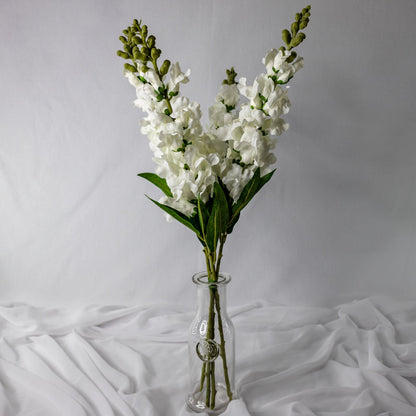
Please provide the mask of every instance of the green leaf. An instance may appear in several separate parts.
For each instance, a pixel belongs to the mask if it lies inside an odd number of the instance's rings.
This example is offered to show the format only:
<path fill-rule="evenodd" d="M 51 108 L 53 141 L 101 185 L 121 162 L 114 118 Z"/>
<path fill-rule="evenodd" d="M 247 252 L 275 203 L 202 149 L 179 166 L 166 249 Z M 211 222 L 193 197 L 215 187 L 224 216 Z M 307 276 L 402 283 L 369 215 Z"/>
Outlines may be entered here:
<path fill-rule="evenodd" d="M 238 200 L 233 206 L 233 213 L 232 220 L 238 215 L 243 208 L 247 205 L 257 192 L 257 190 L 260 184 L 260 168 L 257 168 L 255 171 L 253 176 L 243 189 Z"/>
<path fill-rule="evenodd" d="M 194 216 L 188 217 L 179 211 L 167 205 L 159 203 L 159 202 L 154 200 L 148 196 L 147 195 L 145 196 L 149 199 L 164 211 L 170 215 L 175 219 L 190 229 L 197 234 L 198 237 L 202 236 L 201 235 L 200 230 L 197 228 L 198 226 L 195 214 Z"/>
<path fill-rule="evenodd" d="M 233 222 L 230 222 L 226 231 L 227 234 L 231 234 L 235 225 L 238 221 L 240 216 L 240 213 L 238 213 L 236 217 L 235 216 L 233 220 L 231 221 Z"/>
<path fill-rule="evenodd" d="M 200 197 L 201 196 L 198 196 L 197 205 L 199 222 L 202 233 L 203 238 L 205 239 L 206 233 L 207 224 L 209 216 L 209 213 L 206 207 L 206 206 Z"/>
<path fill-rule="evenodd" d="M 229 229 L 228 233 L 231 233 L 232 230 L 239 218 L 241 210 L 248 204 L 251 200 L 270 179 L 273 175 L 276 169 L 260 178 L 260 168 L 257 168 L 253 176 L 243 189 L 239 198 L 237 202 L 233 206 L 232 214 L 231 219 L 229 225 Z"/>
<path fill-rule="evenodd" d="M 276 170 L 275 168 L 274 170 L 260 178 L 260 184 L 257 190 L 257 192 L 271 179 L 273 175 Z"/>
<path fill-rule="evenodd" d="M 206 240 L 208 247 L 212 252 L 216 251 L 218 240 L 221 235 L 225 233 L 228 227 L 229 215 L 229 211 L 227 199 L 222 188 L 218 182 L 214 183 L 214 188 L 213 207 L 208 221 L 206 235 Z"/>
<path fill-rule="evenodd" d="M 153 173 L 141 173 L 137 175 L 149 181 L 155 185 L 164 192 L 165 195 L 169 197 L 173 197 L 173 195 L 165 179 L 160 177 L 157 175 Z"/>

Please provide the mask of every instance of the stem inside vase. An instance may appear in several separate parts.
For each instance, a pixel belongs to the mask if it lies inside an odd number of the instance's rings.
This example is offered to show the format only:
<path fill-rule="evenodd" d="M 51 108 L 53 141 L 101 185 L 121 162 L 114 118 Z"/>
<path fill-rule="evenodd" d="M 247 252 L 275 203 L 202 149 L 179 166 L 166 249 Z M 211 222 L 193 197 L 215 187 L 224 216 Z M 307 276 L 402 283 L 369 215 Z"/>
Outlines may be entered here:
<path fill-rule="evenodd" d="M 210 414 L 216 414 L 220 411 L 224 410 L 233 397 L 234 369 L 234 330 L 231 322 L 226 312 L 225 301 L 225 285 L 231 280 L 228 275 L 218 274 L 214 279 L 207 273 L 200 273 L 194 276 L 193 280 L 198 286 L 198 315 L 191 328 L 192 336 L 190 342 L 191 365 L 199 375 L 194 375 L 193 385 L 197 385 L 196 390 L 188 398 L 187 403 L 196 412 L 204 411 Z M 191 405 L 196 403 L 196 408 Z"/>

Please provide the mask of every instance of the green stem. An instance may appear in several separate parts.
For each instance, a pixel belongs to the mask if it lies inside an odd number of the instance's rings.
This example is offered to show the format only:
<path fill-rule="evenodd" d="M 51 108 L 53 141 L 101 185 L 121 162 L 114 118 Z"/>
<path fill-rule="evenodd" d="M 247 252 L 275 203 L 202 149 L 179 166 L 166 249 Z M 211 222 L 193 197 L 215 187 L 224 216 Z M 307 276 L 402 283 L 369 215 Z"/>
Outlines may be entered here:
<path fill-rule="evenodd" d="M 206 362 L 204 362 L 202 368 L 201 374 L 200 387 L 200 391 L 202 391 L 206 375 Z"/>
<path fill-rule="evenodd" d="M 217 312 L 218 323 L 218 327 L 220 335 L 220 353 L 223 363 L 223 368 L 225 381 L 227 390 L 227 394 L 230 400 L 232 400 L 232 393 L 229 378 L 227 362 L 225 346 L 225 342 L 223 330 L 221 313 L 220 306 L 220 301 L 218 291 L 215 294 L 215 301 Z"/>
<path fill-rule="evenodd" d="M 217 313 L 218 325 L 218 329 L 220 336 L 220 354 L 222 359 L 224 376 L 228 398 L 232 401 L 232 395 L 231 386 L 229 378 L 224 336 L 219 295 L 216 285 L 209 286 L 210 294 L 210 298 L 206 337 L 207 340 L 215 340 L 215 310 Z M 206 381 L 206 386 L 205 403 L 208 408 L 215 409 L 216 389 L 215 364 L 214 361 L 202 364 L 201 374 L 200 391 L 202 391 Z M 208 279 L 209 282 L 217 282 L 219 274 L 223 249 L 227 236 L 226 232 L 220 236 L 219 242 L 218 257 L 216 252 L 211 252 L 206 244 L 204 248 Z"/>
<path fill-rule="evenodd" d="M 211 397 L 210 408 L 213 409 L 215 408 L 215 399 L 217 391 L 216 389 L 215 372 L 215 362 L 212 362 L 211 365 L 211 382 L 212 390 Z"/>

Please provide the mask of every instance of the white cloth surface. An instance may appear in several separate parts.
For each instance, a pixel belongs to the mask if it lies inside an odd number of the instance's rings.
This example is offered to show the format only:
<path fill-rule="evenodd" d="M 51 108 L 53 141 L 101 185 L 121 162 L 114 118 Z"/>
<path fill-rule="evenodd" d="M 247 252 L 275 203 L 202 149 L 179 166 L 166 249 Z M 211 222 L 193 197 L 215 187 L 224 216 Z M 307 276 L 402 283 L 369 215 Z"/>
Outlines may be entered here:
<path fill-rule="evenodd" d="M 195 312 L 185 307 L 174 305 L 91 307 L 76 311 L 72 310 L 36 308 L 23 304 L 0 305 L 0 416 L 185 416 L 191 414 L 183 404 L 187 390 L 187 328 Z M 416 416 L 416 301 L 401 302 L 382 297 L 372 297 L 331 308 L 288 306 L 259 302 L 229 309 L 237 333 L 236 378 L 238 398 L 232 401 L 224 416 Z"/>

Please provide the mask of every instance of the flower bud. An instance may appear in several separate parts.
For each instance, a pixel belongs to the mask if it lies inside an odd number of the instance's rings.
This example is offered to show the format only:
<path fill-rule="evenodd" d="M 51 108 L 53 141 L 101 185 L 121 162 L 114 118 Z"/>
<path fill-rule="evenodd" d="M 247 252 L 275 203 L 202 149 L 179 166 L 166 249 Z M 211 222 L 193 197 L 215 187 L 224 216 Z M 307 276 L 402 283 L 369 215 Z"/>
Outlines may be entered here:
<path fill-rule="evenodd" d="M 148 63 L 146 62 L 150 59 L 147 58 L 149 57 L 141 53 L 139 53 L 137 59 L 138 59 L 142 62 L 144 63 Z"/>
<path fill-rule="evenodd" d="M 132 50 L 133 56 L 133 57 L 135 60 L 140 59 L 140 56 L 141 54 L 137 46 L 134 46 Z"/>
<path fill-rule="evenodd" d="M 123 44 L 127 43 L 127 39 L 123 36 L 120 36 L 119 39 Z"/>
<path fill-rule="evenodd" d="M 132 49 L 130 45 L 126 43 L 125 45 L 124 43 L 124 48 L 125 52 L 127 52 L 130 56 L 132 53 Z"/>
<path fill-rule="evenodd" d="M 291 26 L 291 31 L 293 36 L 295 36 L 297 33 L 299 29 L 299 23 L 297 22 L 293 22 Z"/>
<path fill-rule="evenodd" d="M 145 73 L 147 72 L 149 68 L 145 65 L 142 65 L 140 68 L 141 71 Z"/>
<path fill-rule="evenodd" d="M 147 41 L 150 48 L 154 47 L 155 46 L 155 42 L 156 40 L 155 36 L 151 35 L 152 36 L 149 36 Z"/>
<path fill-rule="evenodd" d="M 300 13 L 296 13 L 295 15 L 295 19 L 298 23 L 299 22 L 301 18 L 301 14 Z"/>
<path fill-rule="evenodd" d="M 146 56 L 149 56 L 150 55 L 150 51 L 149 48 L 148 48 L 145 46 L 144 45 L 141 49 L 141 53 Z"/>
<path fill-rule="evenodd" d="M 117 55 L 125 59 L 129 59 L 129 55 L 126 52 L 119 50 L 117 51 Z"/>
<path fill-rule="evenodd" d="M 291 44 L 292 47 L 295 47 L 299 45 L 306 37 L 306 36 L 303 32 L 299 32 L 292 41 Z"/>
<path fill-rule="evenodd" d="M 309 20 L 310 19 L 305 19 L 307 20 L 302 20 L 300 23 L 299 27 L 301 30 L 306 28 L 308 24 Z"/>
<path fill-rule="evenodd" d="M 136 36 L 135 35 L 132 39 L 132 43 L 136 45 L 142 44 L 142 41 L 140 37 Z"/>
<path fill-rule="evenodd" d="M 159 57 L 161 53 L 161 50 L 156 48 L 152 48 L 151 51 L 151 57 L 153 60 L 157 60 Z"/>
<path fill-rule="evenodd" d="M 287 58 L 286 62 L 291 63 L 292 63 L 297 56 L 297 53 L 294 51 L 292 51 L 290 56 Z"/>
<path fill-rule="evenodd" d="M 139 27 L 139 23 L 137 19 L 134 19 L 133 22 L 133 26 L 138 29 Z"/>
<path fill-rule="evenodd" d="M 289 45 L 291 41 L 291 37 L 290 32 L 286 29 L 285 28 L 282 32 L 282 38 L 284 42 L 288 45 Z"/>
<path fill-rule="evenodd" d="M 162 65 L 160 69 L 160 72 L 162 76 L 165 76 L 167 73 L 169 69 L 171 62 L 169 60 L 165 60 Z"/>
<path fill-rule="evenodd" d="M 142 38 L 145 39 L 146 39 L 148 32 L 148 30 L 147 25 L 143 25 L 142 29 L 141 30 Z"/>
<path fill-rule="evenodd" d="M 126 70 L 131 71 L 129 72 L 135 73 L 137 71 L 136 67 L 130 64 L 126 63 L 124 66 Z"/>

